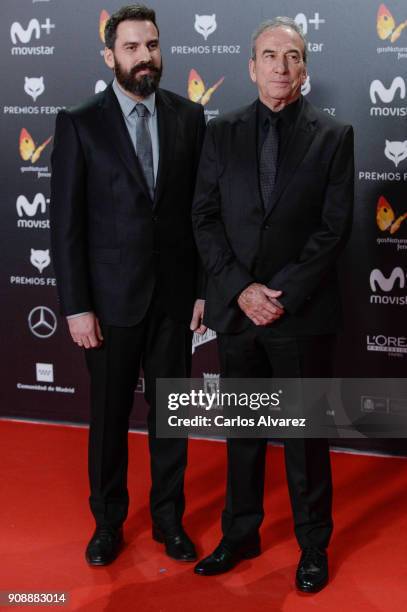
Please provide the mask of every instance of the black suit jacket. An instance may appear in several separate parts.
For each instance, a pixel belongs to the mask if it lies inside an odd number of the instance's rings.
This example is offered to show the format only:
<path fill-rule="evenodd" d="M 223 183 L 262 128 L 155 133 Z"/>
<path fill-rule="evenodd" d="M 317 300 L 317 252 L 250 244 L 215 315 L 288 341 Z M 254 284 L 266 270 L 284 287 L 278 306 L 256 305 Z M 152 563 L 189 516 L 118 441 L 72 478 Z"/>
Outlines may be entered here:
<path fill-rule="evenodd" d="M 62 314 L 67 315 L 93 310 L 104 323 L 120 326 L 136 325 L 143 317 L 150 303 L 154 288 L 165 310 L 176 320 L 189 322 L 197 292 L 197 269 L 198 259 L 191 226 L 191 207 L 198 163 L 205 127 L 203 108 L 173 93 L 160 89 L 156 94 L 159 140 L 159 164 L 155 197 L 152 202 L 115 94 L 110 84 L 106 90 L 82 105 L 58 114 L 52 158 L 51 207 L 51 243 Z"/>
<path fill-rule="evenodd" d="M 353 129 L 340 124 L 302 99 L 300 112 L 289 143 L 285 147 L 286 153 L 280 162 L 276 185 L 268 209 L 264 211 L 259 188 L 256 139 L 256 103 L 212 121 L 208 124 L 199 170 L 193 208 L 193 220 L 196 240 L 208 278 L 205 323 L 218 332 L 231 333 L 243 330 L 251 323 L 238 306 L 237 297 L 249 283 L 260 282 L 283 292 L 281 299 L 286 311 L 282 318 L 271 325 L 278 334 L 286 335 L 333 333 L 340 326 L 341 314 L 338 283 L 335 265 L 349 233 L 354 189 Z"/>

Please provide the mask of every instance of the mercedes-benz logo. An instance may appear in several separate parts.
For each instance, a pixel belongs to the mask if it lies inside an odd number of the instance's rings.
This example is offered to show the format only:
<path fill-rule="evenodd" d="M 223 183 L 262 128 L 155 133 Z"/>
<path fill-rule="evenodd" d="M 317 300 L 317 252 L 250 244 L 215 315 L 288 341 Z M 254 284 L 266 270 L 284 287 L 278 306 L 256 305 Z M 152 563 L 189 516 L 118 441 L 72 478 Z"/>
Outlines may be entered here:
<path fill-rule="evenodd" d="M 48 338 L 53 335 L 57 327 L 57 320 L 53 311 L 45 306 L 39 306 L 32 309 L 28 317 L 28 322 L 30 330 L 36 337 L 43 338 Z"/>

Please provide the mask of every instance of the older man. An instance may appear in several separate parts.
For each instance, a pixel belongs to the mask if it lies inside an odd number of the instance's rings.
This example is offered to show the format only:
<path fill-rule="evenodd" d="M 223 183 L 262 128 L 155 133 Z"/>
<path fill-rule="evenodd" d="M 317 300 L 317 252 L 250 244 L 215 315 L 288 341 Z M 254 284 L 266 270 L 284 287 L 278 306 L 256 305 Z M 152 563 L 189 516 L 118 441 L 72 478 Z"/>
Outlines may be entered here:
<path fill-rule="evenodd" d="M 195 236 L 208 279 L 205 324 L 217 331 L 222 376 L 233 378 L 267 377 L 300 378 L 330 377 L 334 339 L 341 319 L 339 292 L 335 265 L 349 233 L 353 200 L 353 133 L 351 127 L 342 125 L 314 107 L 301 96 L 301 87 L 307 76 L 305 39 L 293 20 L 283 17 L 261 24 L 254 34 L 249 68 L 251 80 L 257 85 L 258 99 L 249 106 L 212 121 L 208 128 L 200 164 L 193 213 Z M 296 576 L 297 588 L 311 593 L 320 589 L 328 582 L 327 548 L 333 528 L 331 512 L 332 492 L 328 441 L 324 439 L 290 439 L 285 442 L 286 467 L 296 535 L 302 553 Z M 228 481 L 226 503 L 222 521 L 223 537 L 215 551 L 196 566 L 195 573 L 203 575 L 214 575 L 230 570 L 239 560 L 260 555 L 259 528 L 263 519 L 263 494 L 266 439 L 228 439 Z"/>

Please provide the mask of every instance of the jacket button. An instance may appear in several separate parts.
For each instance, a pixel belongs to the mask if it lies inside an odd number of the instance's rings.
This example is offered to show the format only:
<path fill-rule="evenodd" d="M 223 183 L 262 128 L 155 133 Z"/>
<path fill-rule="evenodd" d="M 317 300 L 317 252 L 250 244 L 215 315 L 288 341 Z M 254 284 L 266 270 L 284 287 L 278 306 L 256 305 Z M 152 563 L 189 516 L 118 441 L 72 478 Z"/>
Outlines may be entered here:
<path fill-rule="evenodd" d="M 267 224 L 263 226 L 263 229 L 266 230 L 270 229 L 270 225 Z"/>
<path fill-rule="evenodd" d="M 157 222 L 158 220 L 158 216 L 154 215 L 152 218 L 153 222 Z"/>

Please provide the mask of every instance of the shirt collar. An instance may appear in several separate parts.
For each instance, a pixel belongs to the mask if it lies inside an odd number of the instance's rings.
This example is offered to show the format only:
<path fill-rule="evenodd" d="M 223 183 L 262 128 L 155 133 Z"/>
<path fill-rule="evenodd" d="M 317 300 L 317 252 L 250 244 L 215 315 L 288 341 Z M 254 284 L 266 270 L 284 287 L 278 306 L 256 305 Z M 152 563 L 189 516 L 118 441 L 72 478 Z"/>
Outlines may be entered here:
<path fill-rule="evenodd" d="M 116 79 L 113 79 L 112 87 L 117 98 L 123 114 L 127 118 L 133 111 L 137 102 L 133 99 L 122 90 L 118 84 Z M 148 110 L 151 116 L 155 115 L 156 106 L 155 93 L 152 93 L 151 95 L 143 99 L 142 102 Z"/>
<path fill-rule="evenodd" d="M 274 122 L 278 119 L 282 119 L 284 123 L 290 125 L 295 122 L 301 107 L 302 99 L 302 95 L 297 100 L 288 105 L 278 112 L 273 111 L 258 99 L 258 114 L 261 125 L 264 125 L 266 121 L 270 120 Z"/>

